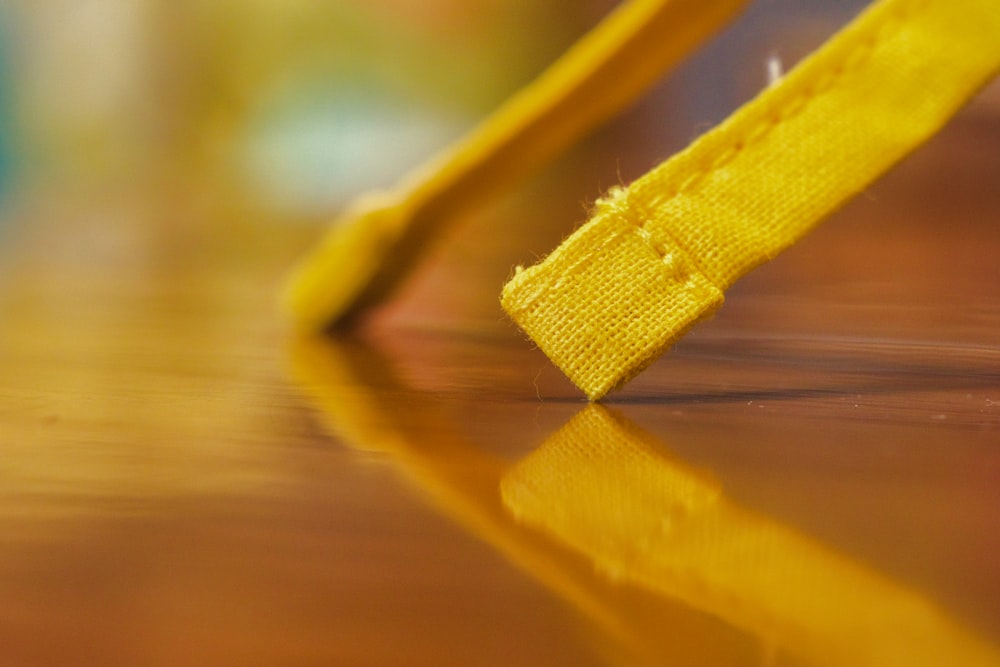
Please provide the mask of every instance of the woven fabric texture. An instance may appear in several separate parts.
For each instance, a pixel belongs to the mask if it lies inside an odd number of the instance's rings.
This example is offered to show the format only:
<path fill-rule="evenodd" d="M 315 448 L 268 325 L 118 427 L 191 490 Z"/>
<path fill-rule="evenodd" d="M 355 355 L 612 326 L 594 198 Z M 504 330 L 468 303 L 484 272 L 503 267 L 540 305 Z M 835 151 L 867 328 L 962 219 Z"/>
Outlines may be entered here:
<path fill-rule="evenodd" d="M 940 128 L 1000 67 L 1000 3 L 995 0 L 880 0 L 775 85 L 733 114 L 728 120 L 626 188 L 615 189 L 597 205 L 591 219 L 537 266 L 518 270 L 505 287 L 500 301 L 509 315 L 592 401 L 627 382 L 722 303 L 722 292 L 743 275 L 791 245 L 831 211 L 857 193 Z"/>

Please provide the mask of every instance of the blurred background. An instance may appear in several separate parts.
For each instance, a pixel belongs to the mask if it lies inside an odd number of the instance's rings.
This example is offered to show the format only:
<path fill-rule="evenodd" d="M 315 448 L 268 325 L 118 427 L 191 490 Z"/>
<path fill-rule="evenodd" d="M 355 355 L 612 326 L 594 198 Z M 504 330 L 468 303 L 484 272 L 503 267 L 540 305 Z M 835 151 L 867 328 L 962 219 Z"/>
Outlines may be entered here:
<path fill-rule="evenodd" d="M 252 217 L 317 226 L 360 191 L 391 184 L 399 175 L 463 133 L 511 92 L 530 79 L 616 4 L 607 0 L 527 2 L 496 0 L 329 0 L 322 2 L 295 0 L 9 0 L 0 7 L 0 179 L 7 204 L 45 192 L 147 187 L 170 188 L 176 197 L 221 209 L 198 223 L 223 226 Z M 776 55 L 789 67 L 859 8 L 858 0 L 758 0 L 746 17 L 596 140 L 594 178 L 580 182 L 573 201 L 590 200 L 619 177 L 630 180 L 716 122 L 766 84 L 766 58 Z M 554 225 L 562 235 L 577 221 L 575 215 Z"/>
<path fill-rule="evenodd" d="M 0 188 L 9 218 L 12 205 L 105 190 L 140 192 L 138 200 L 174 202 L 168 225 L 198 246 L 214 233 L 260 240 L 259 224 L 321 225 L 361 190 L 391 185 L 402 173 L 459 136 L 519 86 L 529 80 L 615 5 L 608 0 L 527 2 L 503 0 L 329 0 L 322 2 L 298 0 L 9 0 L 0 6 Z M 535 223 L 526 237 L 511 227 L 506 240 L 525 251 L 520 258 L 502 253 L 504 265 L 545 252 L 583 218 L 581 206 L 620 179 L 627 182 L 684 145 L 766 85 L 767 59 L 776 56 L 787 69 L 864 5 L 858 0 L 757 0 L 745 16 L 620 119 L 578 149 L 571 160 L 588 164 L 586 174 L 562 189 L 546 184 L 554 218 L 549 232 Z"/>
<path fill-rule="evenodd" d="M 312 242 L 319 228 L 361 191 L 391 185 L 399 176 L 463 134 L 614 7 L 609 0 L 527 2 L 504 0 L 324 0 L 9 0 L 0 6 L 0 193 L 8 241 L 13 227 L 64 217 L 61 211 L 92 211 L 74 224 L 81 234 L 70 245 L 78 260 L 123 251 L 163 257 L 246 253 L 264 272 L 268 257 L 273 257 L 272 279 Z M 432 265 L 468 265 L 476 301 L 482 280 L 496 291 L 512 266 L 542 256 L 584 218 L 587 205 L 613 183 L 631 180 L 688 143 L 766 85 L 769 58 L 790 67 L 864 6 L 859 0 L 757 0 L 743 17 L 626 113 L 511 195 L 510 202 L 531 200 L 540 214 L 522 223 L 505 219 L 518 205 L 500 200 L 490 215 L 471 218 Z M 475 308 L 460 292 L 443 298 L 440 311 Z M 488 248 L 473 242 L 503 218 L 505 234 L 493 235 Z M 497 317 L 492 299 L 481 314 Z"/>
<path fill-rule="evenodd" d="M 583 2 L 514 2 L 495 0 L 413 2 L 406 0 L 304 2 L 160 0 L 7 0 L 1 11 L 4 180 L 34 181 L 198 173 L 198 178 L 223 179 L 284 212 L 326 212 L 360 189 L 389 183 L 399 172 L 460 133 L 538 71 L 615 5 L 607 0 Z M 674 123 L 709 123 L 761 85 L 767 55 L 795 58 L 862 4 L 856 0 L 798 1 L 760 0 L 743 23 L 680 76 L 685 91 L 670 105 L 660 105 L 656 127 L 691 134 L 691 126 L 674 128 Z"/>

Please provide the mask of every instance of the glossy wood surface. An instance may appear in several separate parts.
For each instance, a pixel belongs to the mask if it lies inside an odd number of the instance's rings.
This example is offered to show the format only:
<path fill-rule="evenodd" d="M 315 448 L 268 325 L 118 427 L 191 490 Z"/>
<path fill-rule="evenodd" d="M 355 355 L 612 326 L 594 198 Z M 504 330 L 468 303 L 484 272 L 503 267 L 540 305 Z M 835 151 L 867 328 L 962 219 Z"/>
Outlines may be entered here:
<path fill-rule="evenodd" d="M 572 223 L 588 161 L 580 158 L 467 223 L 440 250 L 394 305 L 351 336 L 296 340 L 274 309 L 276 282 L 313 232 L 239 217 L 196 189 L 160 183 L 41 193 L 9 214 L 0 281 L 0 659 L 3 665 L 861 665 L 1000 664 L 1000 118 L 974 106 L 932 144 L 794 248 L 735 287 L 721 312 L 605 405 L 594 408 L 503 319 L 495 299 L 507 270 L 552 246 Z"/>

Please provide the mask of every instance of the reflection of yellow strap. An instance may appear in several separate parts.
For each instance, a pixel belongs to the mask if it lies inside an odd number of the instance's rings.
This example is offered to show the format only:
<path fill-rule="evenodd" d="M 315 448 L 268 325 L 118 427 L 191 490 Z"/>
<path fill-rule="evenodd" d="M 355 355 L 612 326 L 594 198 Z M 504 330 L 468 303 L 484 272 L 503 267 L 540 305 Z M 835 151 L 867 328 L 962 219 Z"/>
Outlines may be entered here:
<path fill-rule="evenodd" d="M 808 231 L 818 220 L 872 181 L 935 131 L 1000 67 L 1000 3 L 996 0 L 881 0 L 782 80 L 681 153 L 657 167 L 625 189 L 615 190 L 598 203 L 592 219 L 538 265 L 519 271 L 504 288 L 502 306 L 539 346 L 591 399 L 597 399 L 641 371 L 694 324 L 722 304 L 722 291 L 751 269 L 773 257 Z"/>
<path fill-rule="evenodd" d="M 752 634 L 811 665 L 890 666 L 924 667 L 941 665 L 996 666 L 1000 657 L 997 648 L 963 627 L 921 594 L 882 576 L 786 526 L 741 507 L 726 496 L 717 482 L 671 458 L 664 444 L 601 405 L 590 405 L 503 476 L 500 487 L 504 505 L 521 521 L 590 559 L 598 570 L 623 585 L 636 585 L 706 612 Z"/>

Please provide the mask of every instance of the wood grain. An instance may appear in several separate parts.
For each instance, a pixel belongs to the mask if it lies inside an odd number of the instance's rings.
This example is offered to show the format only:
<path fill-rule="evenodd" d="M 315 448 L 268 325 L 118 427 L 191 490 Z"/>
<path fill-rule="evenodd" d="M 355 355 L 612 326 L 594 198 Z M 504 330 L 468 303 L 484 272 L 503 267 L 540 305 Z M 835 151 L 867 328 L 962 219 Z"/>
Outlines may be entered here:
<path fill-rule="evenodd" d="M 239 218 L 222 203 L 204 205 L 199 191 L 165 190 L 160 184 L 52 194 L 25 202 L 10 218 L 0 279 L 0 661 L 8 665 L 390 665 L 815 664 L 787 632 L 768 636 L 711 606 L 596 569 L 593 554 L 524 523 L 501 500 L 500 483 L 585 407 L 580 395 L 502 318 L 495 298 L 504 275 L 526 249 L 558 237 L 566 219 L 551 215 L 579 199 L 578 191 L 532 200 L 539 188 L 574 182 L 571 170 L 471 221 L 397 301 L 349 340 L 292 340 L 272 303 L 278 277 L 308 239 L 303 230 Z M 618 396 L 612 409 L 658 453 L 720 488 L 730 504 L 913 597 L 992 656 L 1000 639 L 1000 271 L 1000 126 L 995 115 L 971 111 L 928 147 L 791 251 L 738 284 L 724 309 Z M 522 221 L 489 245 L 471 241 L 514 215 Z M 844 656 L 877 648 L 875 638 L 843 637 Z"/>

